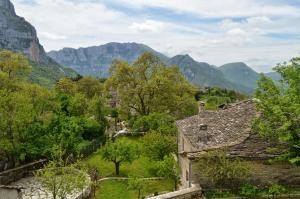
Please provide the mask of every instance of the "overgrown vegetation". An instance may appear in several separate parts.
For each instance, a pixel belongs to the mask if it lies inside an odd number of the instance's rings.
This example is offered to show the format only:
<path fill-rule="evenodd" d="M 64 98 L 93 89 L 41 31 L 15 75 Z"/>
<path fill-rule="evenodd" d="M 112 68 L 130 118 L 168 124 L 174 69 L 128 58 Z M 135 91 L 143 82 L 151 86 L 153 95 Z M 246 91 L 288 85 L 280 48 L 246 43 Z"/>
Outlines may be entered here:
<path fill-rule="evenodd" d="M 0 52 L 0 153 L 0 158 L 14 163 L 15 165 L 32 161 L 41 158 L 47 158 L 51 157 L 51 150 L 58 147 L 62 148 L 64 153 L 63 157 L 66 159 L 70 156 L 74 157 L 79 156 L 81 151 L 92 143 L 93 140 L 103 140 L 106 123 L 104 116 L 105 108 L 102 85 L 99 80 L 88 77 L 84 77 L 77 81 L 73 81 L 67 78 L 63 79 L 58 82 L 55 90 L 51 90 L 29 82 L 28 83 L 27 78 L 31 68 L 29 62 L 23 55 L 4 50 Z"/>
<path fill-rule="evenodd" d="M 210 87 L 212 88 L 208 88 L 200 89 L 200 90 L 196 92 L 195 97 L 197 101 L 201 101 L 205 102 L 205 108 L 209 110 L 214 110 L 218 109 L 219 106 L 224 105 L 245 99 L 246 99 L 246 96 L 236 92 L 236 91 L 224 89 L 216 87 Z"/>
<path fill-rule="evenodd" d="M 290 198 L 290 195 L 299 195 L 299 190 L 297 189 L 288 189 L 285 187 L 281 185 L 274 183 L 267 186 L 262 187 L 258 187 L 248 183 L 243 185 L 238 189 L 234 190 L 219 189 L 212 190 L 208 190 L 204 191 L 204 195 L 208 198 L 225 198 L 232 197 L 253 198 L 282 198 L 282 197 L 286 198 Z"/>
<path fill-rule="evenodd" d="M 235 159 L 231 159 L 226 156 L 226 151 L 220 150 L 214 150 L 216 151 L 211 151 L 206 154 L 199 162 L 199 167 L 204 173 L 208 178 L 212 179 L 213 182 L 218 186 L 233 189 L 233 190 L 239 187 L 244 180 L 246 180 L 249 174 L 249 169 L 247 165 L 241 160 Z"/>
<path fill-rule="evenodd" d="M 281 159 L 287 160 L 296 165 L 300 165 L 300 109 L 300 58 L 291 59 L 291 62 L 279 65 L 273 69 L 283 77 L 279 84 L 275 83 L 269 78 L 265 76 L 262 76 L 258 83 L 258 88 L 256 92 L 256 98 L 258 99 L 257 108 L 261 113 L 254 123 L 254 127 L 261 135 L 266 137 L 270 140 L 277 142 L 282 142 L 288 144 L 289 148 L 288 152 L 282 155 Z"/>

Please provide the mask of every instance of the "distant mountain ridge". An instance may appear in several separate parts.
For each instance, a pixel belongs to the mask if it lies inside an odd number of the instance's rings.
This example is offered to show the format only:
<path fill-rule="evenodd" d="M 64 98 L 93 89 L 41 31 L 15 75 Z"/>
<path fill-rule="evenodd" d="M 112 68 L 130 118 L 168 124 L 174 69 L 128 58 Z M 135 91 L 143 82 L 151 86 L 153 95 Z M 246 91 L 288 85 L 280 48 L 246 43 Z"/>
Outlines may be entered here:
<path fill-rule="evenodd" d="M 58 51 L 51 51 L 47 54 L 59 63 L 66 66 L 70 67 L 75 70 L 79 73 L 83 75 L 101 76 L 105 77 L 109 75 L 108 70 L 111 64 L 114 59 L 118 59 L 125 60 L 131 63 L 136 60 L 139 56 L 145 52 L 150 52 L 154 54 L 164 61 L 168 59 L 165 55 L 154 50 L 147 46 L 142 44 L 132 43 L 120 43 L 113 42 L 102 45 L 84 48 L 75 49 L 71 48 L 64 48 Z"/>
<path fill-rule="evenodd" d="M 119 43 L 113 42 L 102 45 L 91 47 L 75 49 L 71 48 L 65 48 L 61 50 L 48 52 L 48 55 L 62 65 L 70 67 L 83 75 L 87 75 L 107 77 L 108 75 L 108 69 L 114 59 L 119 59 L 127 61 L 131 63 L 144 52 L 150 52 L 159 57 L 165 63 L 169 65 L 177 65 L 188 80 L 200 86 L 214 86 L 236 90 L 243 93 L 253 93 L 256 86 L 256 82 L 259 78 L 260 74 L 256 72 L 244 63 L 240 62 L 226 64 L 220 67 L 217 67 L 204 62 L 198 62 L 188 55 L 178 55 L 170 58 L 161 53 L 154 50 L 146 45 L 137 43 Z M 270 77 L 276 79 L 281 78 L 277 75 L 271 72 Z"/>
<path fill-rule="evenodd" d="M 254 84 L 255 86 L 257 81 L 260 77 L 260 74 L 259 74 L 251 68 L 244 63 L 242 62 L 238 62 L 234 63 L 230 63 L 223 65 L 220 67 L 219 68 L 220 71 L 222 71 L 226 79 L 235 84 L 244 87 L 244 88 L 246 92 L 252 92 L 250 91 L 254 90 Z"/>
<path fill-rule="evenodd" d="M 177 55 L 168 60 L 167 63 L 169 65 L 177 65 L 188 80 L 198 85 L 205 86 L 214 86 L 230 88 L 234 88 L 234 85 L 227 80 L 224 76 L 222 72 L 216 67 L 204 62 L 198 62 L 188 55 Z"/>
<path fill-rule="evenodd" d="M 0 49 L 4 49 L 11 50 L 16 52 L 20 52 L 27 56 L 30 61 L 32 61 L 33 69 L 31 74 L 30 79 L 34 82 L 49 86 L 57 81 L 58 79 L 67 75 L 76 75 L 75 71 L 70 69 L 66 69 L 60 65 L 55 61 L 47 55 L 43 47 L 39 42 L 35 28 L 28 22 L 24 18 L 17 15 L 15 11 L 14 7 L 10 0 L 0 0 Z"/>

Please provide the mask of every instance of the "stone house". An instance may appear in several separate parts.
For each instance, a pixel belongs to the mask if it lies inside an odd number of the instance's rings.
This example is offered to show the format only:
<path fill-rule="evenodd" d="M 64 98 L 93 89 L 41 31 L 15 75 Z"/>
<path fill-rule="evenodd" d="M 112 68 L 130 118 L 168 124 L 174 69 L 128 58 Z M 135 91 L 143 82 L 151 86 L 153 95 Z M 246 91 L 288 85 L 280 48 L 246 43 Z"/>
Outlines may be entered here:
<path fill-rule="evenodd" d="M 265 161 L 278 155 L 270 152 L 270 148 L 275 147 L 271 143 L 258 135 L 251 130 L 251 123 L 253 119 L 257 114 L 255 107 L 255 102 L 252 100 L 246 100 L 237 103 L 228 105 L 217 111 L 210 111 L 204 110 L 204 104 L 201 102 L 198 115 L 193 116 L 176 122 L 178 129 L 178 149 L 179 155 L 178 159 L 181 167 L 181 181 L 183 187 L 189 187 L 193 184 L 199 184 L 205 188 L 209 183 L 203 176 L 197 165 L 197 160 L 208 151 L 218 149 L 226 149 L 226 153 L 231 157 L 237 157 L 251 162 L 251 165 L 256 165 L 252 170 L 255 179 L 257 183 L 269 183 L 275 181 L 282 183 L 300 185 L 300 169 L 291 165 L 268 165 Z"/>

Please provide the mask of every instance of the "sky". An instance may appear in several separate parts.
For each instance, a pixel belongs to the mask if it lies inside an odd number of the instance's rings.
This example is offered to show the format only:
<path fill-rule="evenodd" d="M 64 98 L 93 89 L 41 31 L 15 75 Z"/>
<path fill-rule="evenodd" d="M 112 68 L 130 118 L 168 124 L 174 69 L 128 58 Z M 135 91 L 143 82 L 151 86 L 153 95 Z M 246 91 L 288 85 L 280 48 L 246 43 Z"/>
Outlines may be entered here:
<path fill-rule="evenodd" d="M 218 66 L 232 62 L 244 62 L 259 72 L 269 72 L 276 64 L 288 61 L 293 57 L 300 56 L 300 0 L 12 0 L 18 14 L 35 26 L 41 43 L 46 51 L 57 50 L 66 47 L 77 48 L 81 47 L 96 46 L 110 42 L 135 42 L 145 44 L 156 50 L 165 54 L 170 57 L 180 54 L 188 54 L 196 60 Z"/>

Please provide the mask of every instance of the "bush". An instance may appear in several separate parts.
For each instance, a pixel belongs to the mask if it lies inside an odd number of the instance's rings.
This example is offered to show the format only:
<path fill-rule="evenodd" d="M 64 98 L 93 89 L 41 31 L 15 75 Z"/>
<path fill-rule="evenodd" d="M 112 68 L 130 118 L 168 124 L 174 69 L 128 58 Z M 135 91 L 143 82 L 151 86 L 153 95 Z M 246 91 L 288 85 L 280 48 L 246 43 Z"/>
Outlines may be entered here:
<path fill-rule="evenodd" d="M 250 184 L 246 184 L 242 186 L 239 193 L 242 196 L 248 198 L 252 198 L 256 197 L 258 193 L 258 189 L 257 187 Z"/>
<path fill-rule="evenodd" d="M 83 139 L 91 141 L 91 140 L 98 139 L 104 135 L 105 128 L 105 124 L 103 123 L 104 122 L 100 123 L 93 119 L 89 118 L 84 120 L 83 129 L 84 130 L 83 135 L 82 134 Z"/>
<path fill-rule="evenodd" d="M 284 194 L 288 191 L 285 189 L 286 188 L 278 184 L 275 183 L 271 185 L 268 190 L 269 195 L 272 195 L 273 198 L 276 196 L 283 194 Z"/>
<path fill-rule="evenodd" d="M 207 177 L 212 179 L 215 184 L 223 187 L 227 187 L 232 189 L 236 189 L 243 180 L 247 177 L 249 173 L 248 171 L 248 167 L 245 163 L 240 160 L 236 159 L 230 159 L 226 157 L 226 155 L 225 151 L 221 151 L 217 150 L 216 151 L 212 151 L 210 152 L 200 160 L 199 164 L 200 170 L 204 171 L 204 173 Z"/>

